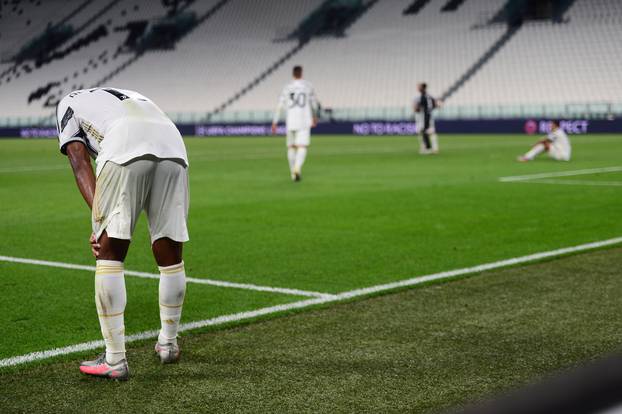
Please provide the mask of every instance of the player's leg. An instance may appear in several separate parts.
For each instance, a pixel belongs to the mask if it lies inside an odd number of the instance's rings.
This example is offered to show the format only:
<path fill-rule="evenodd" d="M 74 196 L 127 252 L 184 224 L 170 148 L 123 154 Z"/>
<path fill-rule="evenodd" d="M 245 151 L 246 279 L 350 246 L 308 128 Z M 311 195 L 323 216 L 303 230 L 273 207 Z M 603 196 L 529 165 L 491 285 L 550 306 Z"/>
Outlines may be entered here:
<path fill-rule="evenodd" d="M 430 126 L 430 120 L 429 116 L 423 115 L 423 123 L 421 131 L 421 141 L 420 154 L 427 154 L 431 153 L 432 149 L 432 145 L 429 132 Z"/>
<path fill-rule="evenodd" d="M 125 360 L 125 341 L 124 314 L 126 303 L 126 292 L 124 276 L 124 261 L 130 244 L 129 240 L 110 238 L 105 230 L 98 239 L 100 246 L 99 255 L 96 262 L 95 287 L 95 299 L 101 331 L 106 345 L 106 363 L 113 365 Z"/>
<path fill-rule="evenodd" d="M 290 173 L 293 178 L 293 172 L 294 168 L 297 149 L 295 143 L 295 131 L 287 130 L 286 140 L 287 150 L 288 150 L 287 155 L 289 166 Z"/>
<path fill-rule="evenodd" d="M 519 157 L 518 160 L 522 162 L 530 161 L 543 152 L 550 150 L 550 144 L 548 140 L 543 140 L 538 142 L 524 155 Z"/>
<path fill-rule="evenodd" d="M 93 205 L 93 231 L 100 246 L 96 264 L 95 285 L 95 299 L 100 325 L 106 348 L 106 352 L 96 360 L 83 362 L 80 369 L 84 374 L 120 379 L 127 379 L 129 375 L 125 353 L 125 339 L 124 312 L 126 304 L 126 293 L 124 277 L 124 262 L 130 243 L 130 239 L 145 197 L 140 191 L 145 188 L 149 173 L 149 165 L 142 163 L 121 166 L 108 161 L 97 179 L 95 199 Z"/>
<path fill-rule="evenodd" d="M 421 137 L 420 148 L 420 154 L 429 154 L 431 150 L 431 145 L 430 138 L 428 133 L 425 129 L 421 132 L 420 137 Z"/>
<path fill-rule="evenodd" d="M 154 176 L 149 201 L 146 208 L 148 217 L 152 243 L 152 250 L 160 271 L 159 299 L 160 309 L 161 328 L 155 348 L 156 352 L 163 363 L 175 362 L 179 359 L 180 351 L 177 342 L 177 337 L 185 295 L 186 285 L 186 277 L 182 254 L 184 242 L 188 240 L 187 222 L 188 206 L 188 184 L 187 169 L 179 163 L 168 160 L 160 160 Z"/>
<path fill-rule="evenodd" d="M 161 327 L 155 347 L 155 351 L 160 357 L 162 363 L 170 363 L 178 361 L 180 353 L 177 337 L 185 295 L 186 285 L 186 278 L 184 264 L 182 257 L 182 249 L 183 243 L 167 238 L 162 238 L 155 241 L 152 245 L 152 250 L 160 271 L 159 300 Z"/>
<path fill-rule="evenodd" d="M 292 145 L 288 146 L 288 152 L 287 154 L 290 172 L 291 173 L 293 173 L 295 162 L 297 149 L 295 145 Z"/>
<path fill-rule="evenodd" d="M 433 119 L 431 119 L 430 122 L 430 128 L 429 126 L 428 131 L 430 138 L 430 149 L 433 154 L 437 154 L 439 151 L 438 137 L 435 128 L 435 123 Z"/>
<path fill-rule="evenodd" d="M 167 237 L 165 237 L 154 241 L 152 244 L 152 251 L 155 259 L 158 266 L 163 267 L 169 267 L 180 263 L 183 259 L 182 255 L 183 249 L 183 243 L 175 241 Z"/>
<path fill-rule="evenodd" d="M 296 143 L 297 149 L 294 167 L 294 172 L 296 181 L 300 181 L 301 177 L 302 168 L 306 159 L 307 154 L 310 143 L 310 129 L 306 129 L 297 131 L 296 139 Z"/>

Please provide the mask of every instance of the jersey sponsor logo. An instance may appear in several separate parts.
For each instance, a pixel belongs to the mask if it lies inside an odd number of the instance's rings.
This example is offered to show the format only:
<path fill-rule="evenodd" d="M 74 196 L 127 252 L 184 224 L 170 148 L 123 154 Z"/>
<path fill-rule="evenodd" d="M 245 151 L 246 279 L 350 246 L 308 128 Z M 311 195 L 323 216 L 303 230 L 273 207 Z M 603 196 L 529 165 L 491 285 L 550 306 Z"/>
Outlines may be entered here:
<path fill-rule="evenodd" d="M 63 132 L 67 124 L 72 117 L 74 113 L 73 109 L 70 107 L 68 107 L 61 121 L 60 126 L 60 132 Z"/>
<path fill-rule="evenodd" d="M 82 121 L 80 125 L 82 131 L 86 134 L 91 136 L 96 140 L 98 144 L 103 140 L 104 136 L 90 123 L 83 121 Z"/>

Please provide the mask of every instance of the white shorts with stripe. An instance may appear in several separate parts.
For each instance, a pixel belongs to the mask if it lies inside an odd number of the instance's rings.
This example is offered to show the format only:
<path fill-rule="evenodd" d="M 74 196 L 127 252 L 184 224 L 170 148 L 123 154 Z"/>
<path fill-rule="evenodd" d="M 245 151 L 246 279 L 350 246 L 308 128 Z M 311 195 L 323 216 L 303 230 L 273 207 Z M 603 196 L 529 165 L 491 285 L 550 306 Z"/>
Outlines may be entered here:
<path fill-rule="evenodd" d="M 286 142 L 288 147 L 291 146 L 310 146 L 310 129 L 306 128 L 308 129 L 290 130 L 287 131 L 287 137 Z"/>
<path fill-rule="evenodd" d="M 105 230 L 109 237 L 130 240 L 141 211 L 146 211 L 152 243 L 158 239 L 166 237 L 179 242 L 188 241 L 187 219 L 189 203 L 188 178 L 187 168 L 178 161 L 148 157 L 143 157 L 121 165 L 108 161 L 101 170 L 96 182 L 96 190 L 93 203 L 92 218 L 93 231 L 98 239 Z"/>

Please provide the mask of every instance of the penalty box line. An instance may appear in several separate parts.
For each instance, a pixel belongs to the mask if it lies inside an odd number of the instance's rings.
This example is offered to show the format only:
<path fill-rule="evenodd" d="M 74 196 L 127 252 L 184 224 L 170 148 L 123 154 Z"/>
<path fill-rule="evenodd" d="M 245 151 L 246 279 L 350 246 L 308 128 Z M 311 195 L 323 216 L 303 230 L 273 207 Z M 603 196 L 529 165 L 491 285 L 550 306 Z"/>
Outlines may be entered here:
<path fill-rule="evenodd" d="M 516 176 L 499 177 L 501 178 L 497 179 L 501 182 L 518 182 L 552 178 L 594 174 L 601 173 L 619 172 L 622 171 L 622 166 L 614 166 L 612 167 L 605 167 L 599 168 L 564 171 L 545 173 L 540 173 Z"/>
<path fill-rule="evenodd" d="M 208 319 L 181 324 L 180 332 L 212 326 L 216 326 L 294 310 L 302 309 L 322 304 L 333 303 L 383 292 L 388 292 L 396 289 L 414 286 L 434 281 L 447 280 L 454 278 L 536 261 L 604 247 L 622 244 L 622 237 L 610 239 L 569 247 L 498 261 L 465 268 L 416 277 L 391 283 L 383 284 L 344 292 L 328 297 L 320 297 L 238 313 L 220 316 Z M 104 340 L 96 340 L 63 347 L 16 356 L 0 360 L 0 367 L 8 367 L 74 353 L 97 349 L 104 346 Z M 130 342 L 155 338 L 159 335 L 159 330 L 151 330 L 127 336 L 125 341 Z"/>
<path fill-rule="evenodd" d="M 536 180 L 526 181 L 527 183 L 532 184 L 540 184 L 563 185 L 578 185 L 585 186 L 608 187 L 617 187 L 622 186 L 622 181 L 614 181 L 576 180 L 554 179 L 538 179 Z"/>
<path fill-rule="evenodd" d="M 273 287 L 242 283 L 238 283 L 219 280 L 199 278 L 186 277 L 186 282 L 227 288 L 241 289 L 265 292 L 285 294 L 290 295 L 323 298 L 329 298 L 335 296 L 331 294 L 290 288 Z M 43 266 L 77 270 L 82 270 L 95 272 L 96 266 L 82 265 L 69 263 L 5 256 L 0 255 L 0 261 L 16 263 Z M 124 275 L 147 279 L 160 279 L 160 275 L 153 273 L 125 270 Z"/>

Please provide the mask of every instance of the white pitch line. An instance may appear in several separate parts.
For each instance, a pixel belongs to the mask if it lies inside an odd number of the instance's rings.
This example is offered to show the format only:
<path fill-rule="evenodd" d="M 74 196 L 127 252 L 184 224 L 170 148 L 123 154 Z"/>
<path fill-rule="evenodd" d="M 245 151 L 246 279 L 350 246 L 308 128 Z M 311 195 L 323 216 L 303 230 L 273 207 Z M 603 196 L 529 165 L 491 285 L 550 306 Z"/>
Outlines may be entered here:
<path fill-rule="evenodd" d="M 611 167 L 608 167 L 567 171 L 544 173 L 532 174 L 527 175 L 515 176 L 500 177 L 498 181 L 505 182 L 510 182 L 523 181 L 534 180 L 544 178 L 549 178 L 570 176 L 585 175 L 601 173 L 616 172 L 622 171 L 622 166 L 615 166 Z"/>
<path fill-rule="evenodd" d="M 622 181 L 604 181 L 582 180 L 571 180 L 541 179 L 537 179 L 539 180 L 528 181 L 528 183 L 533 184 L 543 184 L 566 185 L 575 185 L 607 187 L 616 186 L 622 186 Z"/>
<path fill-rule="evenodd" d="M 429 282 L 450 279 L 457 277 L 545 259 L 564 255 L 618 244 L 622 244 L 622 237 L 610 239 L 513 258 L 450 271 L 442 272 L 375 286 L 343 292 L 331 297 L 323 297 L 310 299 L 243 312 L 220 316 L 209 319 L 186 323 L 180 325 L 180 331 L 186 331 L 211 326 L 216 326 L 289 311 L 311 307 L 315 305 L 337 302 L 359 297 L 364 297 L 375 293 L 391 291 L 400 288 L 409 287 Z M 42 351 L 7 358 L 0 360 L 0 367 L 8 367 L 83 351 L 92 350 L 103 347 L 105 342 L 98 340 Z M 150 330 L 125 337 L 127 342 L 156 338 L 159 334 L 159 330 Z"/>
<path fill-rule="evenodd" d="M 331 294 L 297 289 L 263 286 L 252 284 L 238 283 L 218 280 L 199 278 L 187 277 L 186 282 L 222 287 L 242 289 L 301 296 L 325 298 L 335 296 Z M 4 256 L 0 256 L 0 261 L 43 266 L 78 270 L 95 271 L 95 266 L 83 265 L 68 263 Z M 159 279 L 161 275 L 153 273 L 125 270 L 123 274 L 131 276 L 148 279 Z"/>

